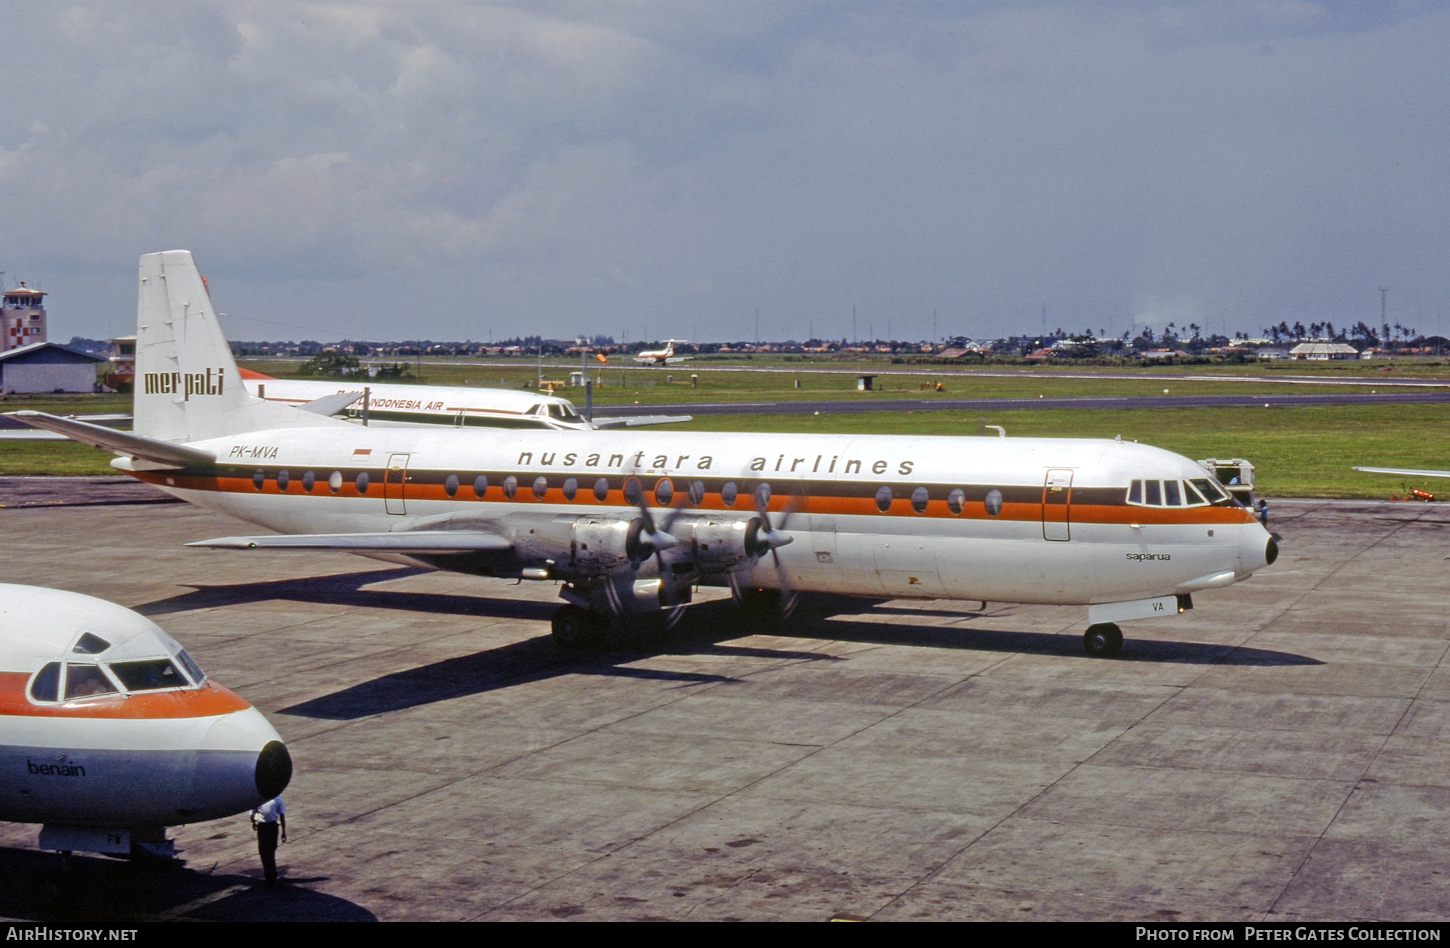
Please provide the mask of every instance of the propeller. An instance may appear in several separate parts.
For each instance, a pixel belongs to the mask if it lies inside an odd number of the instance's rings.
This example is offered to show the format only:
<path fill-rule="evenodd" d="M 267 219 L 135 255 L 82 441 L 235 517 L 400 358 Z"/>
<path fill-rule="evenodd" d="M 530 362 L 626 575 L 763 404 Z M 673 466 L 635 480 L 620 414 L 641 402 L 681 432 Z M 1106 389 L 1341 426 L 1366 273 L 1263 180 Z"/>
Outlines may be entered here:
<path fill-rule="evenodd" d="M 663 573 L 667 569 L 661 553 L 678 545 L 679 540 L 668 532 L 656 527 L 653 516 L 645 500 L 643 491 L 636 488 L 636 501 L 641 515 L 632 521 L 626 536 L 625 546 L 633 568 L 637 571 L 642 561 L 654 555 Z"/>
<path fill-rule="evenodd" d="M 785 527 L 796 506 L 797 498 L 792 497 L 781 514 L 778 527 L 771 522 L 769 511 L 771 492 L 768 482 L 762 481 L 756 485 L 753 495 L 757 516 L 751 519 L 747 525 L 744 541 L 745 551 L 756 563 L 769 551 L 777 573 L 780 597 L 779 611 L 782 618 L 788 618 L 793 612 L 798 600 L 798 594 L 791 590 L 777 551 L 781 547 L 794 542 L 794 537 L 785 531 Z M 738 578 L 732 573 L 730 580 L 732 594 L 738 604 L 743 602 L 746 593 L 740 588 Z"/>

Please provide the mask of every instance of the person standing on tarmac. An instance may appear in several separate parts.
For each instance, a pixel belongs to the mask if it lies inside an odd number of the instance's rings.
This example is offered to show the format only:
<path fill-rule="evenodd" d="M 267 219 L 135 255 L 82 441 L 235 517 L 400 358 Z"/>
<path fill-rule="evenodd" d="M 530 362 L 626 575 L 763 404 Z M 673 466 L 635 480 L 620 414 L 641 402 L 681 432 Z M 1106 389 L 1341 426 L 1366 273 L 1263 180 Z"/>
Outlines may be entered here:
<path fill-rule="evenodd" d="M 269 888 L 276 886 L 277 872 L 275 855 L 279 842 L 286 842 L 286 830 L 285 807 L 282 798 L 278 796 L 252 810 L 251 815 L 252 826 L 257 837 L 259 855 L 263 865 L 266 884 Z"/>

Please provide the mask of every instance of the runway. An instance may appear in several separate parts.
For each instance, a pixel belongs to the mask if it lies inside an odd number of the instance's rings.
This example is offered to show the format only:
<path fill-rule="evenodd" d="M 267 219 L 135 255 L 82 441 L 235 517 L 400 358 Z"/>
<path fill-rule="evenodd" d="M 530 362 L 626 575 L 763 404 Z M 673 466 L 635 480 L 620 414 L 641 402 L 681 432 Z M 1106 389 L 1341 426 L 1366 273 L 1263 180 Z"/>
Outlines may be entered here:
<path fill-rule="evenodd" d="M 183 549 L 185 541 L 234 533 L 237 525 L 119 478 L 0 478 L 0 560 L 6 577 L 101 596 L 146 613 L 183 643 L 206 671 L 263 709 L 288 742 L 298 770 L 287 796 L 290 842 L 278 852 L 286 885 L 266 891 L 245 816 L 175 829 L 185 865 L 159 870 L 82 856 L 65 881 L 35 845 L 36 827 L 0 823 L 0 917 L 15 920 L 581 920 L 1075 919 L 1153 921 L 1443 920 L 1450 912 L 1442 839 L 1450 835 L 1449 506 L 1363 502 L 1274 501 L 1272 526 L 1283 535 L 1279 561 L 1244 584 L 1195 595 L 1196 609 L 1179 618 L 1125 623 L 1122 658 L 1096 661 L 1081 651 L 1086 610 L 935 602 L 813 601 L 776 634 L 742 625 L 727 598 L 695 607 L 679 629 L 641 628 L 597 655 L 562 654 L 548 639 L 556 588 L 410 571 L 343 555 L 213 552 Z"/>
<path fill-rule="evenodd" d="M 964 411 L 1010 411 L 1015 410 L 1240 407 L 1258 408 L 1353 404 L 1450 403 L 1450 391 L 1429 391 L 1401 388 L 1372 393 L 1300 393 L 1277 391 L 1258 393 L 1206 395 L 1098 396 L 1015 398 L 897 398 L 891 397 L 796 401 L 651 403 L 647 405 L 595 407 L 595 416 L 616 417 L 662 412 L 697 415 L 762 414 L 822 414 L 953 410 Z"/>

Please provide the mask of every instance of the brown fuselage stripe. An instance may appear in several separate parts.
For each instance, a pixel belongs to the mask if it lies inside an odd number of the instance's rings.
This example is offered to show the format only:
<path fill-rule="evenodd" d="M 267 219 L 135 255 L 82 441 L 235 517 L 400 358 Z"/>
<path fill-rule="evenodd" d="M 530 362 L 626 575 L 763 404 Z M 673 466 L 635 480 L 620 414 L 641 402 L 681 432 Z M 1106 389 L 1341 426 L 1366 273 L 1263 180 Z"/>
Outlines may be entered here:
<path fill-rule="evenodd" d="M 1070 506 L 1070 522 L 1114 524 L 1230 524 L 1255 522 L 1252 513 L 1234 501 L 1194 507 L 1157 507 L 1126 504 L 1126 488 L 1074 488 L 1067 491 L 1068 504 L 1045 503 L 1045 488 L 1036 485 L 1005 487 L 879 482 L 796 481 L 788 478 L 733 478 L 590 473 L 484 472 L 489 484 L 482 497 L 474 495 L 472 479 L 459 474 L 460 483 L 451 497 L 444 486 L 449 473 L 408 470 L 406 485 L 387 481 L 388 469 L 375 467 L 333 469 L 344 475 L 340 489 L 334 495 L 325 476 L 317 476 L 310 491 L 304 489 L 300 470 L 275 466 L 226 469 L 222 473 L 136 472 L 132 475 L 145 482 L 179 489 L 247 495 L 329 496 L 383 500 L 510 503 L 521 508 L 541 504 L 584 508 L 638 506 L 625 498 L 624 484 L 631 478 L 639 479 L 645 502 L 656 508 L 683 506 L 692 512 L 753 514 L 753 488 L 761 482 L 773 485 L 769 511 L 842 516 L 880 516 L 1023 521 L 1062 520 L 1061 509 Z M 657 504 L 654 488 L 664 478 L 673 485 L 672 504 Z M 1002 494 L 1001 510 L 994 516 L 988 513 L 983 497 L 994 488 Z M 946 498 L 950 491 L 959 488 L 968 492 L 960 513 L 953 513 Z M 877 508 L 876 493 L 881 486 L 891 487 L 894 496 L 886 511 Z M 706 486 L 701 504 L 689 503 L 689 484 L 697 479 Z M 922 512 L 914 509 L 912 491 L 925 486 L 929 498 Z M 737 499 L 729 506 L 720 495 L 725 483 L 737 484 Z M 564 496 L 563 483 L 569 477 L 577 478 L 577 490 L 572 501 Z M 595 496 L 594 483 L 602 477 L 610 486 L 602 501 Z M 541 498 L 534 495 L 533 483 L 541 475 L 549 482 Z M 290 473 L 286 490 L 277 488 L 276 474 L 283 469 Z M 366 473 L 370 479 L 365 493 L 356 489 L 357 474 Z M 511 475 L 517 479 L 512 498 L 505 495 L 504 481 Z M 255 486 L 254 473 L 260 469 L 264 475 L 261 491 Z M 804 494 L 792 495 L 786 491 L 804 487 Z"/>

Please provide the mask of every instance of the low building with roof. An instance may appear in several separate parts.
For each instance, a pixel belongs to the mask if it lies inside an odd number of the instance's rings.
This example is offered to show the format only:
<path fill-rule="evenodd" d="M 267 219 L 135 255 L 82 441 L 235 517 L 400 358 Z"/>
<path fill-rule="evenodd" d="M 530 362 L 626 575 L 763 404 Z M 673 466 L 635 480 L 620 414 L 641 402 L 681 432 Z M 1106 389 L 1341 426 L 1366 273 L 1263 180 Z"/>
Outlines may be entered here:
<path fill-rule="evenodd" d="M 94 392 L 97 386 L 96 365 L 109 360 L 52 342 L 42 342 L 0 352 L 0 394 L 68 392 Z"/>

